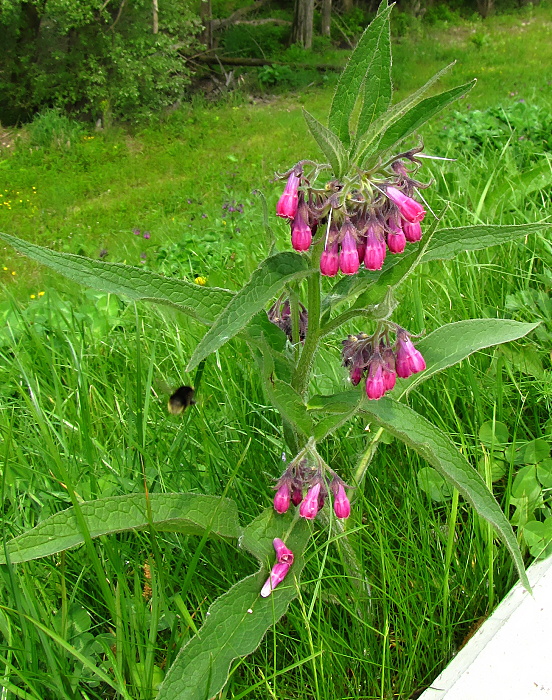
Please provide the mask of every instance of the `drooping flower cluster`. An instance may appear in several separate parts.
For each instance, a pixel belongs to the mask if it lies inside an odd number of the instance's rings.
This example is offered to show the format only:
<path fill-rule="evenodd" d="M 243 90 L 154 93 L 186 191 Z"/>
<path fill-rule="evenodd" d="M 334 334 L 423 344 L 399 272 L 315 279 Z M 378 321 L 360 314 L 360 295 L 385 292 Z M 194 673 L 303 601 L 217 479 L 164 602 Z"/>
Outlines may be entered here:
<path fill-rule="evenodd" d="M 273 544 L 276 554 L 276 562 L 271 571 L 269 577 L 265 583 L 260 593 L 261 597 L 267 598 L 280 582 L 282 582 L 293 564 L 294 558 L 293 552 L 289 549 L 281 539 L 275 537 Z"/>
<path fill-rule="evenodd" d="M 280 298 L 270 309 L 267 313 L 269 320 L 280 328 L 286 334 L 290 341 L 293 341 L 291 308 L 289 299 L 284 299 Z M 303 304 L 299 302 L 299 340 L 304 342 L 308 327 L 308 314 L 307 310 Z"/>
<path fill-rule="evenodd" d="M 426 363 L 421 354 L 414 346 L 407 331 L 399 326 L 394 326 L 396 341 L 394 345 L 389 343 L 388 332 L 383 339 L 378 333 L 370 336 L 364 333 L 349 336 L 343 343 L 342 355 L 344 367 L 349 368 L 351 383 L 356 386 L 366 376 L 366 394 L 369 399 L 381 399 L 386 392 L 394 388 L 397 376 L 405 379 L 415 373 L 426 370 Z"/>
<path fill-rule="evenodd" d="M 418 242 L 422 236 L 421 223 L 426 213 L 423 206 L 414 197 L 417 191 L 428 186 L 411 178 L 403 159 L 420 164 L 415 156 L 419 148 L 399 155 L 377 178 L 373 173 L 359 171 L 358 175 L 345 181 L 331 180 L 320 190 L 311 185 L 311 176 L 305 173 L 305 164 L 315 165 L 312 178 L 316 179 L 321 167 L 303 160 L 282 177 L 287 177 L 287 183 L 276 209 L 277 215 L 290 220 L 292 247 L 298 251 L 308 251 L 318 228 L 324 234 L 324 248 L 320 261 L 320 270 L 323 275 L 333 277 L 340 271 L 348 276 L 357 273 L 362 264 L 369 270 L 381 270 L 387 251 L 396 254 L 403 252 L 407 242 Z"/>
<path fill-rule="evenodd" d="M 309 520 L 313 520 L 324 505 L 329 492 L 332 493 L 333 507 L 336 517 L 344 519 L 350 516 L 350 503 L 347 496 L 345 482 L 334 472 L 326 467 L 325 474 L 320 466 L 315 467 L 309 466 L 308 461 L 304 459 L 298 462 L 292 462 L 286 469 L 276 484 L 276 493 L 274 499 L 274 509 L 281 514 L 286 512 L 292 504 L 299 507 L 299 515 Z M 327 485 L 329 481 L 329 491 Z"/>

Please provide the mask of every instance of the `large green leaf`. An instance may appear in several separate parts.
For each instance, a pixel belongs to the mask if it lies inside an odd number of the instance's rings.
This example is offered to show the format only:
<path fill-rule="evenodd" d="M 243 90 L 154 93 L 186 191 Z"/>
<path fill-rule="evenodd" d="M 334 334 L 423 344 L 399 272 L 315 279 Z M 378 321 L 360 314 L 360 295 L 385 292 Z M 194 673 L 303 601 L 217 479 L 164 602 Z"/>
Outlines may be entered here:
<path fill-rule="evenodd" d="M 313 422 L 300 395 L 290 384 L 275 378 L 269 379 L 266 383 L 268 394 L 272 404 L 276 407 L 280 414 L 302 432 L 304 436 L 309 437 L 312 435 L 313 427 Z"/>
<path fill-rule="evenodd" d="M 348 145 L 350 141 L 349 129 L 351 116 L 364 86 L 363 105 L 359 122 L 359 129 L 365 130 L 373 120 L 389 107 L 392 92 L 390 75 L 391 61 L 389 30 L 389 17 L 392 8 L 384 7 L 364 32 L 359 41 L 339 79 L 330 110 L 328 123 L 331 130 L 336 134 L 343 144 Z"/>
<path fill-rule="evenodd" d="M 426 370 L 405 379 L 397 379 L 397 384 L 392 393 L 393 396 L 400 396 L 435 374 L 461 361 L 478 350 L 519 339 L 534 330 L 539 324 L 524 323 L 506 319 L 471 319 L 444 325 L 416 343 L 426 362 Z M 350 390 L 327 396 L 317 395 L 308 400 L 307 408 L 311 411 L 322 411 L 333 414 L 344 414 L 358 410 L 364 392 L 358 387 Z"/>
<path fill-rule="evenodd" d="M 450 259 L 454 257 L 460 252 L 470 250 L 478 250 L 527 236 L 534 233 L 546 235 L 552 226 L 550 223 L 533 223 L 518 225 L 479 225 L 454 228 L 447 228 L 436 230 L 423 256 L 422 261 Z"/>
<path fill-rule="evenodd" d="M 51 268 L 68 278 L 96 290 L 125 296 L 133 300 L 142 300 L 172 306 L 205 324 L 211 324 L 227 305 L 233 296 L 233 292 L 223 289 L 206 287 L 180 280 L 164 277 L 150 271 L 121 264 L 104 262 L 66 253 L 57 252 L 28 242 L 5 233 L 0 233 L 0 237 L 21 253 Z"/>
<path fill-rule="evenodd" d="M 340 178 L 346 173 L 348 165 L 348 155 L 343 146 L 340 140 L 331 130 L 326 127 L 308 112 L 303 109 L 303 114 L 309 130 L 331 166 L 336 177 Z"/>
<path fill-rule="evenodd" d="M 351 160 L 355 163 L 359 163 L 372 148 L 372 145 L 379 139 L 381 134 L 388 130 L 391 126 L 421 100 L 426 92 L 447 72 L 451 69 L 454 64 L 453 62 L 433 76 L 429 81 L 416 91 L 400 102 L 390 108 L 374 121 L 368 130 L 363 134 L 359 135 L 353 148 Z"/>
<path fill-rule="evenodd" d="M 235 501 L 229 499 L 206 495 L 181 493 L 151 494 L 146 498 L 144 493 L 104 498 L 79 504 L 91 538 L 124 531 L 144 529 L 152 525 L 159 531 L 179 532 L 185 534 L 201 534 L 207 531 L 224 538 L 238 538 L 241 534 Z M 84 543 L 84 535 L 80 530 L 73 506 L 48 518 L 34 528 L 7 542 L 7 552 L 12 563 L 23 562 L 53 554 Z M 6 563 L 3 550 L 0 554 L 0 563 Z"/>
<path fill-rule="evenodd" d="M 382 135 L 377 145 L 371 150 L 377 150 L 378 158 L 397 145 L 405 138 L 410 135 L 443 109 L 474 87 L 476 80 L 423 100 L 413 107 L 405 114 L 391 125 Z M 366 153 L 360 157 L 360 163 L 364 158 Z"/>
<path fill-rule="evenodd" d="M 474 507 L 478 514 L 490 522 L 510 552 L 525 588 L 530 589 L 518 543 L 508 520 L 478 472 L 472 467 L 448 437 L 426 419 L 409 407 L 388 397 L 384 397 L 378 401 L 365 400 L 364 409 L 374 421 L 417 452 L 456 488 L 463 497 Z"/>
<path fill-rule="evenodd" d="M 289 281 L 302 278 L 315 271 L 308 268 L 308 264 L 305 258 L 295 252 L 282 252 L 270 257 L 263 261 L 247 283 L 230 301 L 228 305 L 222 312 L 196 348 L 186 370 L 191 371 L 202 360 L 220 347 L 244 328 L 253 316 L 263 309 L 266 305 Z"/>
<path fill-rule="evenodd" d="M 413 375 L 407 379 L 398 380 L 395 392 L 399 394 L 405 390 L 409 390 L 436 373 L 461 361 L 476 351 L 518 339 L 528 334 L 537 327 L 540 323 L 524 323 L 506 319 L 471 319 L 445 325 L 418 341 L 416 345 L 426 362 L 426 371 Z"/>
<path fill-rule="evenodd" d="M 300 575 L 304 565 L 304 551 L 311 534 L 310 524 L 303 519 L 297 522 L 289 535 L 293 521 L 292 514 L 276 515 L 271 507 L 245 529 L 242 542 L 263 564 L 259 572 L 243 579 L 213 603 L 206 615 L 205 621 L 198 633 L 180 652 L 169 670 L 157 696 L 157 700 L 205 700 L 213 697 L 224 687 L 232 661 L 253 652 L 259 645 L 266 632 L 286 611 L 297 592 Z M 262 586 L 275 559 L 272 541 L 276 537 L 282 538 L 294 553 L 294 562 L 286 578 L 268 598 L 261 598 L 259 594 Z"/>

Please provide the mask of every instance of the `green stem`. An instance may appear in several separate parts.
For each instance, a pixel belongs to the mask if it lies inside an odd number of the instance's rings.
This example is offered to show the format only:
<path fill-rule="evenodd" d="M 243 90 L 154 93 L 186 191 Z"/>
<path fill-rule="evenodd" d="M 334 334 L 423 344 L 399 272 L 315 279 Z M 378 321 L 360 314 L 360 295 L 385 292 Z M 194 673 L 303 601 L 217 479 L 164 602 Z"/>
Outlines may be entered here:
<path fill-rule="evenodd" d="M 445 562 L 443 584 L 443 627 L 445 627 L 447 622 L 450 591 L 449 587 L 450 567 L 452 557 L 457 519 L 459 496 L 458 490 L 454 488 L 448 523 L 448 533 L 445 556 Z"/>
<path fill-rule="evenodd" d="M 355 487 L 358 488 L 361 486 L 366 474 L 366 472 L 375 454 L 384 429 L 380 427 L 376 432 L 372 440 L 365 451 L 360 460 L 354 475 L 353 479 Z"/>
<path fill-rule="evenodd" d="M 308 293 L 307 301 L 308 319 L 308 328 L 306 337 L 299 361 L 295 369 L 292 380 L 292 385 L 303 398 L 307 391 L 312 367 L 320 338 L 321 293 L 320 284 L 320 272 L 317 271 L 307 277 Z M 322 238 L 314 247 L 311 260 L 312 267 L 318 268 L 325 240 Z"/>

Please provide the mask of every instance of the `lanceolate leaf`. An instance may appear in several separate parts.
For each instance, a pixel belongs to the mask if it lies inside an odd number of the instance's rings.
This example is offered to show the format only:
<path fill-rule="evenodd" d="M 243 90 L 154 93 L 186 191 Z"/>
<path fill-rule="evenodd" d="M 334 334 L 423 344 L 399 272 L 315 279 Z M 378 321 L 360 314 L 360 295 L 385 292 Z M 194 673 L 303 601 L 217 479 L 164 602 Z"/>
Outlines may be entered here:
<path fill-rule="evenodd" d="M 478 350 L 519 339 L 534 330 L 539 324 L 524 323 L 506 319 L 471 319 L 445 325 L 415 343 L 424 358 L 426 363 L 426 371 L 413 375 L 407 379 L 398 380 L 395 392 L 399 394 L 427 379 L 434 374 L 459 362 Z"/>
<path fill-rule="evenodd" d="M 349 125 L 351 116 L 364 84 L 364 103 L 359 121 L 359 129 L 366 129 L 374 118 L 387 109 L 391 100 L 391 81 L 390 76 L 391 60 L 389 30 L 389 16 L 392 8 L 383 8 L 365 31 L 359 41 L 339 79 L 332 103 L 329 116 L 329 127 L 346 146 L 350 142 Z"/>
<path fill-rule="evenodd" d="M 548 223 L 532 223 L 519 225 L 481 225 L 440 229 L 435 232 L 422 258 L 422 262 L 433 260 L 451 259 L 462 251 L 482 249 L 509 241 L 518 239 L 534 233 L 545 235 L 550 231 L 552 224 Z"/>
<path fill-rule="evenodd" d="M 334 173 L 338 177 L 342 177 L 346 172 L 348 165 L 348 156 L 339 138 L 329 129 L 322 124 L 306 110 L 303 110 L 304 117 L 311 133 L 330 164 Z"/>
<path fill-rule="evenodd" d="M 474 80 L 466 84 L 423 100 L 412 108 L 384 132 L 377 145 L 378 157 L 383 155 L 419 128 L 440 111 L 474 87 L 476 81 Z"/>
<path fill-rule="evenodd" d="M 68 278 L 97 290 L 125 296 L 133 300 L 141 300 L 173 306 L 204 324 L 211 324 L 225 307 L 233 296 L 233 292 L 224 289 L 204 287 L 181 280 L 166 278 L 150 271 L 121 264 L 103 262 L 75 255 L 53 251 L 1 232 L 0 237 L 21 253 L 51 268 Z"/>
<path fill-rule="evenodd" d="M 194 369 L 200 361 L 215 351 L 244 328 L 255 314 L 263 309 L 268 302 L 283 288 L 286 283 L 294 279 L 300 279 L 313 272 L 313 269 L 309 269 L 306 260 L 301 255 L 291 252 L 283 252 L 267 258 L 253 274 L 248 283 L 233 297 L 228 305 L 222 312 L 196 348 L 189 363 L 187 371 Z"/>
<path fill-rule="evenodd" d="M 524 323 L 505 319 L 470 319 L 443 326 L 416 343 L 426 362 L 426 370 L 407 379 L 399 379 L 391 395 L 398 396 L 437 373 L 461 361 L 478 350 L 519 339 L 534 330 L 539 324 Z M 327 396 L 318 395 L 311 398 L 307 405 L 309 411 L 322 411 L 334 414 L 341 414 L 357 410 L 363 395 L 363 390 L 357 388 Z"/>
<path fill-rule="evenodd" d="M 445 477 L 476 510 L 478 514 L 491 523 L 510 552 L 512 556 L 521 580 L 526 588 L 530 589 L 518 544 L 510 524 L 494 497 L 479 474 L 469 463 L 447 436 L 411 408 L 387 397 L 376 401 L 365 401 L 365 409 L 372 419 L 421 455 L 441 474 Z"/>
<path fill-rule="evenodd" d="M 182 649 L 170 669 L 160 689 L 156 700 L 204 700 L 215 697 L 226 683 L 230 666 L 233 660 L 251 653 L 257 648 L 266 632 L 286 611 L 290 603 L 296 595 L 300 575 L 304 565 L 304 551 L 311 534 L 310 525 L 303 519 L 296 523 L 289 535 L 293 520 L 291 515 L 278 516 L 271 507 L 245 529 L 243 543 L 263 564 L 261 571 L 242 580 L 213 603 L 198 634 Z M 262 586 L 275 559 L 272 541 L 276 537 L 282 538 L 294 553 L 294 562 L 286 578 L 268 598 L 261 598 L 259 594 Z"/>
<path fill-rule="evenodd" d="M 142 493 L 100 499 L 82 503 L 80 507 L 91 538 L 119 532 L 144 529 L 151 525 L 160 531 L 179 532 L 185 534 L 201 534 L 208 531 L 221 537 L 236 539 L 241 535 L 235 502 L 230 499 L 198 494 L 174 493 L 146 495 Z M 7 543 L 7 552 L 12 563 L 23 562 L 53 554 L 84 543 L 84 537 L 72 506 L 48 518 L 32 529 Z M 0 563 L 6 563 L 3 550 L 0 554 Z"/>
<path fill-rule="evenodd" d="M 304 436 L 308 437 L 312 434 L 313 426 L 312 420 L 307 411 L 306 407 L 297 391 L 289 384 L 276 378 L 272 379 L 269 378 L 266 384 L 269 397 L 271 401 L 281 414 L 285 418 L 300 430 Z"/>
<path fill-rule="evenodd" d="M 381 115 L 370 127 L 366 133 L 359 135 L 352 151 L 352 156 L 351 160 L 356 163 L 360 162 L 371 149 L 373 143 L 379 139 L 380 135 L 384 132 L 422 99 L 423 95 L 447 72 L 451 69 L 454 64 L 454 62 L 440 71 L 434 76 L 423 86 L 402 101 L 393 106 Z"/>

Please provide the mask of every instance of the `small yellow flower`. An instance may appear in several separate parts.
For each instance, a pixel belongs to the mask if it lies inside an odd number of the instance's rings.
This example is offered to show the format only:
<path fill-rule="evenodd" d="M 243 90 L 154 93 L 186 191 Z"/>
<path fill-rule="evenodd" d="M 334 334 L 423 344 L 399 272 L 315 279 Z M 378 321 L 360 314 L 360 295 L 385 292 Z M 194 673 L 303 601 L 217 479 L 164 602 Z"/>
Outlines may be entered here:
<path fill-rule="evenodd" d="M 16 271 L 12 271 L 11 273 L 13 277 L 14 276 L 16 275 Z"/>
<path fill-rule="evenodd" d="M 196 284 L 203 286 L 206 285 L 207 281 L 207 278 L 202 276 L 197 276 L 194 280 Z"/>
<path fill-rule="evenodd" d="M 36 295 L 35 294 L 31 294 L 30 297 L 31 299 L 35 299 L 36 297 Z"/>
<path fill-rule="evenodd" d="M 224 220 L 222 220 L 222 224 L 226 226 L 226 223 L 228 223 Z"/>
<path fill-rule="evenodd" d="M 39 297 L 42 297 L 45 293 L 44 291 L 40 291 L 38 294 Z"/>
<path fill-rule="evenodd" d="M 8 267 L 4 266 L 3 269 L 5 271 L 9 270 L 8 269 Z"/>

